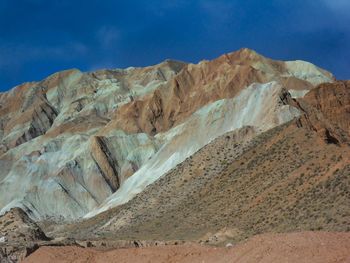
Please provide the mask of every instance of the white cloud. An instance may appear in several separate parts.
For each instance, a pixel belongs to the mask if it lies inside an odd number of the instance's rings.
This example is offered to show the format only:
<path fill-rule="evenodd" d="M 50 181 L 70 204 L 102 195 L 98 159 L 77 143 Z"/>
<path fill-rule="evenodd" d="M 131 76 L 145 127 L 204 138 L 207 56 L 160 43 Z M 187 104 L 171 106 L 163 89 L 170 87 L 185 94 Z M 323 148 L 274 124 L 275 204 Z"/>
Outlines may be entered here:
<path fill-rule="evenodd" d="M 350 10 L 350 0 L 322 0 L 328 7 L 334 10 L 339 11 L 345 11 L 349 12 Z"/>
<path fill-rule="evenodd" d="M 203 0 L 205 1 L 200 1 L 200 7 L 204 13 L 210 17 L 211 18 L 217 20 L 215 21 L 221 23 L 225 23 L 231 19 L 234 9 L 234 6 L 232 2 L 221 1 L 207 0 Z"/>
<path fill-rule="evenodd" d="M 117 43 L 120 38 L 121 33 L 120 32 L 118 29 L 112 26 L 103 26 L 97 31 L 96 36 L 101 46 L 107 48 L 114 47 Z"/>
<path fill-rule="evenodd" d="M 345 32 L 349 32 L 350 15 L 349 16 L 350 10 L 350 0 L 321 0 L 325 5 L 333 14 L 334 21 L 336 21 L 337 25 L 338 28 L 347 31 Z"/>
<path fill-rule="evenodd" d="M 184 5 L 188 4 L 188 1 L 182 0 L 172 0 L 170 1 L 162 1 L 157 4 L 152 3 L 152 1 L 148 2 L 150 3 L 149 6 L 150 10 L 154 15 L 159 16 L 161 17 L 166 15 L 167 13 L 168 12 L 177 8 L 183 7 Z"/>

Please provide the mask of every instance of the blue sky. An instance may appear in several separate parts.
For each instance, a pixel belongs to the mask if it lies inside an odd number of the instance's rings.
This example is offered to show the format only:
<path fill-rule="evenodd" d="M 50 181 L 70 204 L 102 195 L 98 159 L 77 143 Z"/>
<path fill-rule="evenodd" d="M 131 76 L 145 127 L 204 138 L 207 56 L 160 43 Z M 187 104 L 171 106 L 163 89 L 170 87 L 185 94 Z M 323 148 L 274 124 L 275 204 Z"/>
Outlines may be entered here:
<path fill-rule="evenodd" d="M 173 0 L 169 1 L 161 0 L 113 0 L 87 0 L 83 1 L 67 0 L 0 0 L 0 90 L 6 90 L 22 82 L 40 80 L 57 71 L 72 68 L 77 68 L 86 71 L 103 68 L 110 68 L 151 65 L 168 58 L 194 62 L 204 59 L 212 59 L 224 53 L 236 50 L 242 47 L 249 47 L 268 57 L 285 60 L 302 59 L 312 62 L 331 71 L 340 79 L 350 79 L 350 0 Z"/>

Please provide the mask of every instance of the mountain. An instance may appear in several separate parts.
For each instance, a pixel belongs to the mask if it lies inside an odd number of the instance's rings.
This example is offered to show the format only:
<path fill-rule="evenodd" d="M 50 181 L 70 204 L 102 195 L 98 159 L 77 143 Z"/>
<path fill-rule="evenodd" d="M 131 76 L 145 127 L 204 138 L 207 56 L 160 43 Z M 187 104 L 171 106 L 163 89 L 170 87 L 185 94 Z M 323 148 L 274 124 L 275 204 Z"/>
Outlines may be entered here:
<path fill-rule="evenodd" d="M 168 60 L 151 67 L 103 70 L 84 73 L 75 69 L 56 73 L 41 81 L 22 84 L 0 95 L 0 216 L 0 220 L 8 221 L 7 214 L 16 209 L 32 220 L 45 235 L 58 240 L 62 239 L 85 246 L 107 247 L 136 246 L 165 242 L 191 242 L 214 245 L 241 242 L 256 235 L 265 233 L 311 231 L 346 232 L 350 230 L 350 179 L 350 81 L 338 81 L 330 73 L 304 61 L 277 61 L 269 59 L 249 49 L 242 49 L 208 61 L 202 61 L 197 64 Z"/>
<path fill-rule="evenodd" d="M 203 61 L 198 64 L 189 64 L 169 60 L 154 66 L 143 68 L 130 68 L 123 70 L 103 70 L 95 72 L 83 73 L 78 70 L 70 70 L 57 73 L 40 82 L 26 83 L 0 95 L 0 136 L 1 144 L 0 202 L 1 214 L 13 207 L 20 207 L 36 220 L 48 219 L 55 220 L 74 220 L 83 216 L 90 216 L 107 208 L 127 201 L 161 176 L 211 141 L 224 133 L 247 125 L 254 126 L 255 132 L 260 133 L 290 120 L 299 115 L 295 107 L 283 104 L 280 98 L 290 91 L 289 95 L 300 96 L 321 82 L 331 82 L 335 80 L 331 74 L 309 63 L 300 61 L 286 62 L 269 60 L 248 48 L 222 56 L 212 61 Z M 120 200 L 110 205 L 112 199 Z"/>

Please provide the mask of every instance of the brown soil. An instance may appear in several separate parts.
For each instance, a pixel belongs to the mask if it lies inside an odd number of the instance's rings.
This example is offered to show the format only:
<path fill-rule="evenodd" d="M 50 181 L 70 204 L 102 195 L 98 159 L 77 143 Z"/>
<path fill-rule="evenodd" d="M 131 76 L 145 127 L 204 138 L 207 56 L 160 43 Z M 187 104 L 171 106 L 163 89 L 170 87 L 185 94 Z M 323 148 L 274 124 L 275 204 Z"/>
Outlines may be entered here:
<path fill-rule="evenodd" d="M 194 245 L 170 246 L 142 248 L 133 248 L 104 251 L 99 251 L 91 248 L 67 247 L 42 247 L 27 258 L 22 262 L 27 263 L 48 262 L 52 263 L 59 262 L 79 262 L 98 263 L 111 262 L 126 263 L 151 262 L 155 263 L 162 262 L 187 262 L 191 263 L 200 262 L 213 262 L 218 263 L 223 262 L 252 263 L 257 262 L 261 263 L 306 262 L 320 263 L 343 262 L 350 262 L 350 233 L 305 232 L 300 233 L 278 234 L 267 234 L 256 236 L 246 242 L 232 247 L 222 248 Z"/>

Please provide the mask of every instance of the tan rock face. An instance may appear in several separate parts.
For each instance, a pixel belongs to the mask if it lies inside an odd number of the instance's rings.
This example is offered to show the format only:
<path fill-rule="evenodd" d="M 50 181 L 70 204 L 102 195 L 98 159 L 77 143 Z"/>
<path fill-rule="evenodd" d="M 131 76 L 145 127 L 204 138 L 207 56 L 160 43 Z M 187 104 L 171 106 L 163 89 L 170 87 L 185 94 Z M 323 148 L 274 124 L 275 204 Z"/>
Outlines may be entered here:
<path fill-rule="evenodd" d="M 114 192 L 118 189 L 120 184 L 119 179 L 118 172 L 116 169 L 118 166 L 118 164 L 109 150 L 106 142 L 103 137 L 95 136 L 91 138 L 91 151 L 93 159 L 96 164 L 101 172 L 102 175 L 110 187 L 113 192 Z"/>
<path fill-rule="evenodd" d="M 306 94 L 304 98 L 297 99 L 296 101 L 289 101 L 290 104 L 300 109 L 300 111 L 304 113 L 299 121 L 299 125 L 309 128 L 310 130 L 318 132 L 328 143 L 340 144 L 348 141 L 350 116 L 349 114 L 350 90 L 348 81 L 339 81 L 332 83 L 325 83 L 318 86 Z"/>
<path fill-rule="evenodd" d="M 109 207 L 112 194 L 119 196 L 117 204 L 127 201 L 192 154 L 225 132 L 237 130 L 250 125 L 256 134 L 291 120 L 303 113 L 308 115 L 292 97 L 301 97 L 320 83 L 335 81 L 331 74 L 309 63 L 298 61 L 292 62 L 274 61 L 259 55 L 251 50 L 243 49 L 223 56 L 211 61 L 204 61 L 197 64 L 190 64 L 174 61 L 167 61 L 151 67 L 108 70 L 85 73 L 75 69 L 56 73 L 42 81 L 24 84 L 0 95 L 0 208 L 2 214 L 14 207 L 21 207 L 36 219 L 73 220 L 83 216 L 98 207 Z M 340 127 L 348 127 L 348 122 L 343 120 Z M 322 110 L 324 115 L 328 117 L 328 110 Z"/>
<path fill-rule="evenodd" d="M 337 81 L 339 82 L 322 84 L 315 89 L 311 91 L 305 96 L 305 100 L 311 105 L 318 109 L 328 121 L 334 125 L 339 127 L 345 131 L 350 135 L 350 81 Z"/>
<path fill-rule="evenodd" d="M 1 97 L 1 105 L 3 105 L 0 110 L 1 121 L 3 142 L 10 148 L 17 146 L 39 136 L 44 134 L 52 125 L 57 115 L 55 108 L 50 105 L 46 98 L 42 88 L 32 86 L 35 84 L 26 84 L 18 87 L 14 90 Z"/>

